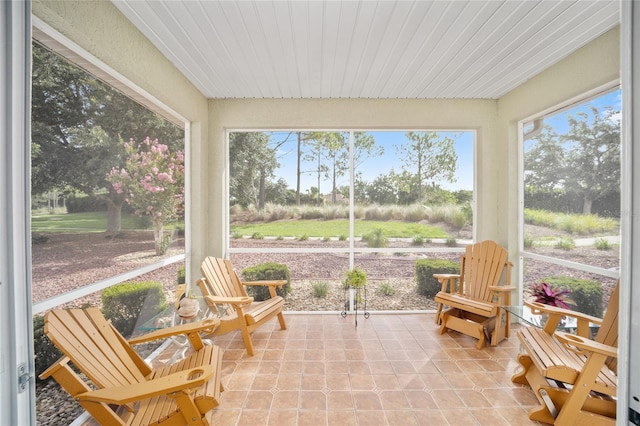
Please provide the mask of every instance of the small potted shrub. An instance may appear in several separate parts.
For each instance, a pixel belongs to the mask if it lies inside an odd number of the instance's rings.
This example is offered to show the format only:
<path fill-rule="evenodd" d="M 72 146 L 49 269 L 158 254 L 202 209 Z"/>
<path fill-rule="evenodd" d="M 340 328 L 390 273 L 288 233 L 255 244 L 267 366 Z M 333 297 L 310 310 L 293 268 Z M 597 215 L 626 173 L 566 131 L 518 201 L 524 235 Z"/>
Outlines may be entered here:
<path fill-rule="evenodd" d="M 345 272 L 345 278 L 343 282 L 346 289 L 347 288 L 361 288 L 365 286 L 367 281 L 367 277 L 365 271 L 356 266 L 352 269 Z"/>

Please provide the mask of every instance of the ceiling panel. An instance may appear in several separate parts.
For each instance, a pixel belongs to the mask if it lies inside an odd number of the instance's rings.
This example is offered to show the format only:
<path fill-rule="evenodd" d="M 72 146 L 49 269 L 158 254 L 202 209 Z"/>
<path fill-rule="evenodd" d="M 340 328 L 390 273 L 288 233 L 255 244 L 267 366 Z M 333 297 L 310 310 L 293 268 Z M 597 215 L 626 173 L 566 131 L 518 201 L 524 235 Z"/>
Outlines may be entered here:
<path fill-rule="evenodd" d="M 126 17 L 209 98 L 498 98 L 620 23 L 618 0 L 486 0 L 429 1 L 279 0 L 268 1 L 164 0 L 112 0 Z"/>

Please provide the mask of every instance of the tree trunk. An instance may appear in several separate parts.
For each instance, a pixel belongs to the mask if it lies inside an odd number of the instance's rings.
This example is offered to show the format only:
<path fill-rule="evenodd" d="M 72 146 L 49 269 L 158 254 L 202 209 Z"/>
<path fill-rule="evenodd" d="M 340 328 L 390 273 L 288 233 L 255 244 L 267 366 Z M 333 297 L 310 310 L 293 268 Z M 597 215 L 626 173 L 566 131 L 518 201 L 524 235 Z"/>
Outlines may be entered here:
<path fill-rule="evenodd" d="M 120 199 L 114 200 L 110 198 L 106 198 L 108 207 L 107 214 L 107 227 L 106 232 L 110 232 L 112 233 L 121 231 L 121 210 L 124 200 Z"/>
<path fill-rule="evenodd" d="M 264 210 L 265 206 L 265 184 L 266 180 L 265 177 L 265 173 L 263 170 L 260 172 L 259 189 L 259 207 L 258 207 L 260 211 Z"/>
<path fill-rule="evenodd" d="M 586 215 L 591 214 L 591 212 L 593 201 L 591 198 L 586 195 L 585 195 L 583 199 L 583 215 L 584 213 Z"/>

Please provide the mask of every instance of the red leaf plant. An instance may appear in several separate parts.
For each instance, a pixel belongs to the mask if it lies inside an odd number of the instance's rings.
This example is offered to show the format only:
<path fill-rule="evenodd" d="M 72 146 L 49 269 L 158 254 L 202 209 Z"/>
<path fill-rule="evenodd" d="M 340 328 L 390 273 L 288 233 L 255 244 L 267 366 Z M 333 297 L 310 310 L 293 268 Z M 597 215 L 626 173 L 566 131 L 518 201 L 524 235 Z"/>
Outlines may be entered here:
<path fill-rule="evenodd" d="M 533 285 L 531 293 L 535 299 L 534 301 L 548 305 L 566 309 L 571 309 L 569 305 L 572 302 L 565 297 L 570 294 L 570 290 L 565 290 L 555 289 L 545 282 L 537 284 Z"/>

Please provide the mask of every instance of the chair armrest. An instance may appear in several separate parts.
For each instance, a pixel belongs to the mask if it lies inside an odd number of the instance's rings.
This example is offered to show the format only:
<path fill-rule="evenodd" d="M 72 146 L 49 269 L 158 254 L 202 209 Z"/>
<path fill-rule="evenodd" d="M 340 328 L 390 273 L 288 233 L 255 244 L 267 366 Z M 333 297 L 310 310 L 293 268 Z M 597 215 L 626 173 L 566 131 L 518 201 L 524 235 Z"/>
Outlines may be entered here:
<path fill-rule="evenodd" d="M 455 289 L 454 285 L 455 281 L 461 279 L 461 274 L 433 274 L 433 277 L 440 282 L 442 286 L 441 291 L 445 293 L 454 293 Z"/>
<path fill-rule="evenodd" d="M 618 358 L 618 351 L 616 347 L 603 344 L 590 339 L 560 331 L 556 331 L 555 334 L 556 338 L 566 346 L 569 350 L 580 354 L 587 355 L 592 352 L 600 354 L 609 357 Z"/>
<path fill-rule="evenodd" d="M 577 334 L 586 338 L 590 336 L 590 323 L 598 325 L 602 325 L 602 319 L 579 312 L 535 302 L 525 301 L 525 305 L 531 309 L 532 314 L 547 314 L 549 318 L 546 323 L 544 328 L 547 333 L 553 334 L 561 320 L 564 316 L 575 318 L 577 323 Z"/>
<path fill-rule="evenodd" d="M 156 330 L 128 340 L 129 344 L 136 344 L 155 340 L 162 339 L 181 334 L 189 335 L 193 333 L 202 332 L 209 334 L 213 332 L 220 322 L 219 318 L 209 318 L 198 322 L 184 324 L 172 327 Z"/>
<path fill-rule="evenodd" d="M 161 395 L 166 395 L 202 385 L 213 376 L 213 366 L 209 365 L 203 365 L 203 366 L 180 372 L 175 373 L 162 377 L 139 383 L 118 387 L 105 388 L 84 393 L 76 396 L 77 401 L 87 401 L 98 402 L 121 405 L 142 400 Z"/>
<path fill-rule="evenodd" d="M 287 283 L 287 281 L 285 280 L 262 280 L 258 281 L 254 281 L 242 282 L 241 284 L 245 286 L 274 286 L 281 287 Z"/>
<path fill-rule="evenodd" d="M 597 324 L 602 324 L 602 318 L 600 318 L 585 314 L 580 312 L 548 305 L 538 302 L 524 301 L 525 305 L 529 307 L 532 311 L 532 313 L 537 314 L 545 313 L 552 314 L 558 314 L 564 316 L 569 316 L 573 317 L 577 319 L 583 319 L 590 322 Z"/>
<path fill-rule="evenodd" d="M 204 296 L 204 300 L 205 299 L 209 305 L 214 304 L 227 304 L 238 305 L 240 306 L 249 304 L 253 302 L 254 298 L 252 297 L 230 297 L 208 296 Z"/>

